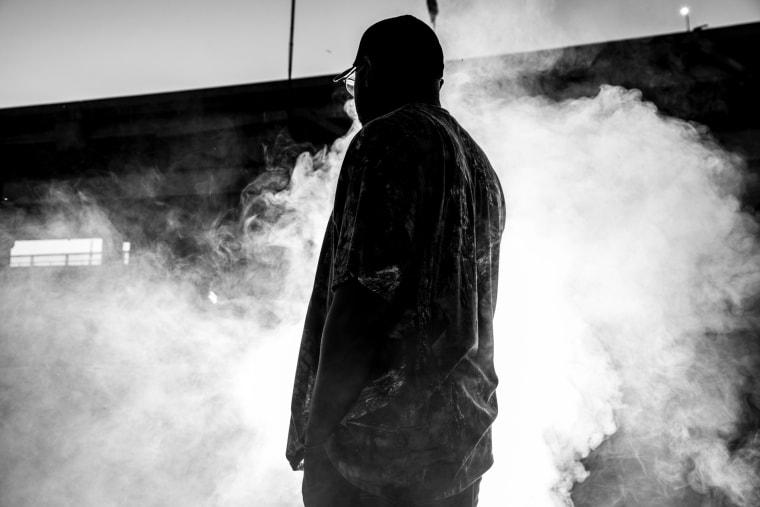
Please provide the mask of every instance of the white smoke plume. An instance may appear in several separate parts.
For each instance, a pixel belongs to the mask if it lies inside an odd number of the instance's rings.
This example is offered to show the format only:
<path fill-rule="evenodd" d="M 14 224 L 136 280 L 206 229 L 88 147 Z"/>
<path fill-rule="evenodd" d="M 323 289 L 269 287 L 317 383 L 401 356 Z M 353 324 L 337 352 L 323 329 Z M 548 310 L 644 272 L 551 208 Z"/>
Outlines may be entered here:
<path fill-rule="evenodd" d="M 741 212 L 742 161 L 718 147 L 699 127 L 661 115 L 635 91 L 603 86 L 596 97 L 556 103 L 539 97 L 497 99 L 470 81 L 471 73 L 449 76 L 448 105 L 481 142 L 496 164 L 507 195 L 508 221 L 501 258 L 497 348 L 501 414 L 495 429 L 497 467 L 484 480 L 483 505 L 570 505 L 570 488 L 590 475 L 580 462 L 594 449 L 599 478 L 593 476 L 572 495 L 577 505 L 693 505 L 686 496 L 699 492 L 722 498 L 729 505 L 754 506 L 760 499 L 758 437 L 743 434 L 742 394 L 758 396 L 751 374 L 760 357 L 747 304 L 757 293 L 760 271 L 755 220 Z"/>
<path fill-rule="evenodd" d="M 545 48 L 560 47 L 562 41 L 566 40 L 564 30 L 553 22 L 550 15 L 557 0 L 448 0 L 440 2 L 440 14 L 437 19 L 436 28 L 440 35 L 444 52 L 450 60 L 455 60 L 488 55 L 494 55 Z"/>
<path fill-rule="evenodd" d="M 28 506 L 175 505 L 299 505 L 301 475 L 291 472 L 284 455 L 293 378 L 302 320 L 340 161 L 354 128 L 327 151 L 299 156 L 287 189 L 276 194 L 266 190 L 245 198 L 240 222 L 197 231 L 197 241 L 208 246 L 208 254 L 194 263 L 178 259 L 163 245 L 133 254 L 127 267 L 116 262 L 89 268 L 8 268 L 2 271 L 0 351 L 0 505 Z M 83 237 L 122 238 L 106 214 L 91 197 L 52 187 L 44 213 L 37 217 L 5 209 L 2 235 L 19 239 L 46 237 Z M 217 304 L 212 304 L 198 288 L 208 287 L 218 292 Z M 169 222 L 178 214 L 166 213 Z M 266 206 L 252 207 L 253 200 Z"/>

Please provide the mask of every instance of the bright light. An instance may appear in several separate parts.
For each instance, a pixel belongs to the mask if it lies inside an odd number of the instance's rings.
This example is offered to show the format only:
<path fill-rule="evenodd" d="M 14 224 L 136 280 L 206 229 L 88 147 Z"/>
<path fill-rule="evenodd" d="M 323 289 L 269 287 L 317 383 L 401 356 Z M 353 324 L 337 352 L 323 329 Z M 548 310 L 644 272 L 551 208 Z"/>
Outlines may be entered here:
<path fill-rule="evenodd" d="M 690 10 L 688 6 L 685 6 L 680 9 L 680 15 L 683 16 L 687 16 L 690 14 Z"/>
<path fill-rule="evenodd" d="M 103 242 L 102 238 L 79 238 L 75 239 L 16 240 L 10 252 L 10 267 L 63 266 L 79 266 L 98 265 L 102 263 Z"/>
<path fill-rule="evenodd" d="M 208 299 L 210 300 L 212 304 L 217 304 L 218 300 L 218 298 L 214 291 L 209 291 L 208 295 Z"/>
<path fill-rule="evenodd" d="M 122 251 L 123 261 L 125 265 L 129 264 L 129 260 L 131 247 L 131 243 L 129 242 L 123 242 L 122 245 Z"/>

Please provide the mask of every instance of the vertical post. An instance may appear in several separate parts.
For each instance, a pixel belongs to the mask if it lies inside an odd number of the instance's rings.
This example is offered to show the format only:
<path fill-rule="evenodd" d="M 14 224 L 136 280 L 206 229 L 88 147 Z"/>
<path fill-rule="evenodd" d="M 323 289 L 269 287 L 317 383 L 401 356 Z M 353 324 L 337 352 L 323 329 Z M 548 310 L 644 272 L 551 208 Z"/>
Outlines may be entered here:
<path fill-rule="evenodd" d="M 294 43 L 294 30 L 295 10 L 296 0 L 292 0 L 291 5 L 290 31 L 289 48 L 288 73 L 288 82 L 292 79 L 293 53 Z"/>
<path fill-rule="evenodd" d="M 439 10 L 437 0 L 427 0 L 427 5 L 433 29 L 435 29 L 436 25 L 436 20 Z"/>
<path fill-rule="evenodd" d="M 680 9 L 680 13 L 685 19 L 686 27 L 686 31 L 689 32 L 691 31 L 690 24 L 690 9 L 688 6 L 684 6 Z"/>

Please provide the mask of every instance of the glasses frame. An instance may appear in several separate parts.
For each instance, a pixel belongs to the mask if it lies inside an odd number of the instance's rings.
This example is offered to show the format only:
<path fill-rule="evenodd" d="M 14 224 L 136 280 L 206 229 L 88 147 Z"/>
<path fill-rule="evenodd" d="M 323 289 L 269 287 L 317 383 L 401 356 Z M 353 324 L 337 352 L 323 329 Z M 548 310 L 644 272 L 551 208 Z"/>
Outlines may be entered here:
<path fill-rule="evenodd" d="M 363 65 L 353 66 L 338 79 L 334 80 L 337 82 L 341 82 L 351 97 L 354 97 L 354 93 L 356 78 L 356 74 Z"/>

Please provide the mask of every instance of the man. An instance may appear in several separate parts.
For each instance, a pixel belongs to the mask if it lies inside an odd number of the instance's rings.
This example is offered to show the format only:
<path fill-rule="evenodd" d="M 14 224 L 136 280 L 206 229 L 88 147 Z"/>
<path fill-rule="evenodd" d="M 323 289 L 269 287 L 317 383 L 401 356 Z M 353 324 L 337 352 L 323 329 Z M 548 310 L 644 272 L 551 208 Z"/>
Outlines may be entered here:
<path fill-rule="evenodd" d="M 389 505 L 475 506 L 481 476 L 492 464 L 490 428 L 497 414 L 492 322 L 497 290 L 499 244 L 504 225 L 504 198 L 496 175 L 482 150 L 440 104 L 439 91 L 442 85 L 443 54 L 435 33 L 426 24 L 408 15 L 377 22 L 363 34 L 354 66 L 336 78 L 352 92 L 362 127 L 348 148 L 339 177 L 333 211 L 327 226 L 301 343 L 292 402 L 292 415 L 286 455 L 294 470 L 304 468 L 303 495 L 306 507 Z"/>

